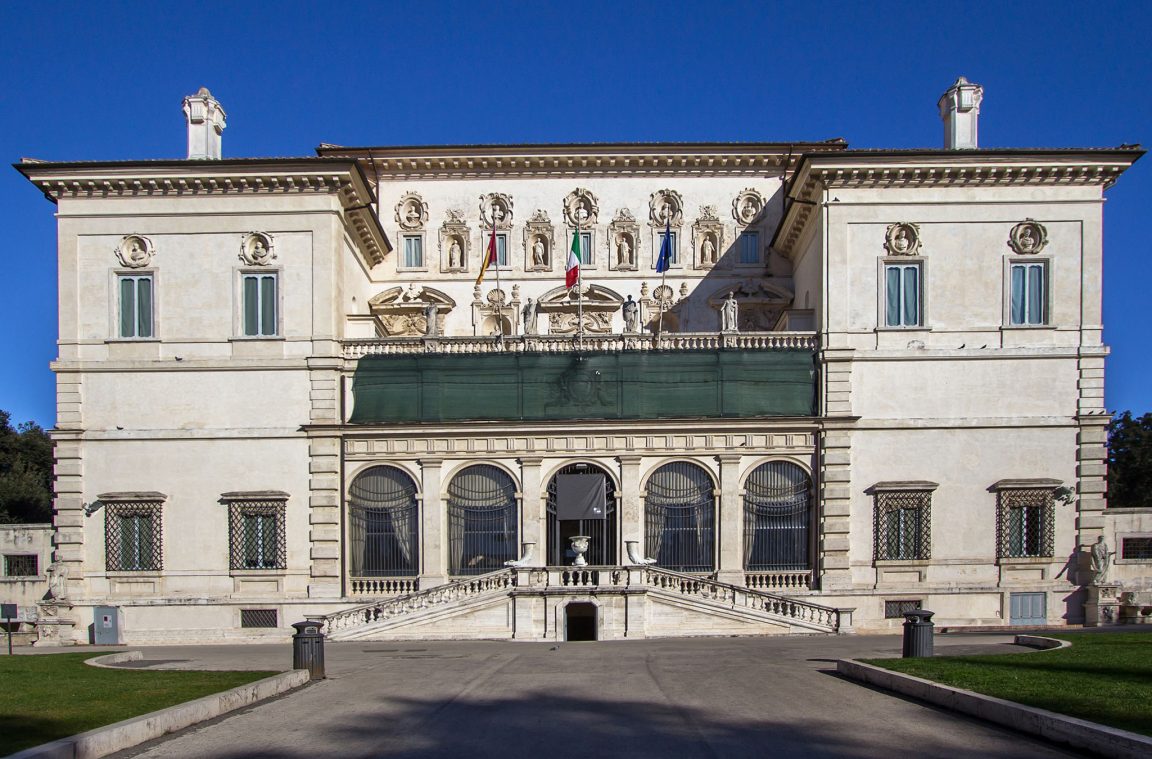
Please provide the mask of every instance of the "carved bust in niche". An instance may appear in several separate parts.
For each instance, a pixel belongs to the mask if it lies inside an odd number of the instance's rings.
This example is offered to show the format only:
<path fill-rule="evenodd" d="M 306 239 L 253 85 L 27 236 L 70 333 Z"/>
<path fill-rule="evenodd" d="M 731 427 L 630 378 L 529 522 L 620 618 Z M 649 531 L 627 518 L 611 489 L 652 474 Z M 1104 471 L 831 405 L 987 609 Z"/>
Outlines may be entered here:
<path fill-rule="evenodd" d="M 240 260 L 247 265 L 261 266 L 270 264 L 275 257 L 271 237 L 263 233 L 254 232 L 246 236 L 241 247 Z"/>
<path fill-rule="evenodd" d="M 427 207 L 418 193 L 410 192 L 402 196 L 395 209 L 395 218 L 401 228 L 408 231 L 418 230 L 422 228 L 426 222 L 428 217 Z"/>
<path fill-rule="evenodd" d="M 905 255 L 912 256 L 919 254 L 921 243 L 918 224 L 910 223 L 898 223 L 887 226 L 884 246 L 890 255 Z"/>
<path fill-rule="evenodd" d="M 140 268 L 150 264 L 154 253 L 151 242 L 148 238 L 138 235 L 129 235 L 124 237 L 115 252 L 118 259 L 123 266 L 131 268 Z"/>
<path fill-rule="evenodd" d="M 733 215 L 738 224 L 749 225 L 755 221 L 764 208 L 764 198 L 755 188 L 746 188 L 733 200 Z"/>
<path fill-rule="evenodd" d="M 1047 245 L 1047 233 L 1044 226 L 1030 219 L 1029 219 L 1014 226 L 1009 235 L 1009 245 L 1017 254 L 1026 255 L 1038 253 Z"/>

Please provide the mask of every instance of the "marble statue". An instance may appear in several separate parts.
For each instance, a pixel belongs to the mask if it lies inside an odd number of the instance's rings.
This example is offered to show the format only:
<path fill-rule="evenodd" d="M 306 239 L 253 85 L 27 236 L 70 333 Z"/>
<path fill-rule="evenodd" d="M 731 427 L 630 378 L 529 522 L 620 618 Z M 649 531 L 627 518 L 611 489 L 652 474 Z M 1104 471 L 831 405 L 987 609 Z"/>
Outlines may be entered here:
<path fill-rule="evenodd" d="M 629 564 L 634 565 L 648 565 L 655 564 L 657 560 L 652 558 L 646 558 L 641 555 L 638 548 L 639 541 L 625 541 L 626 547 L 626 552 L 629 560 Z"/>
<path fill-rule="evenodd" d="M 637 332 L 639 319 L 638 308 L 638 303 L 633 299 L 632 295 L 628 295 L 627 300 L 622 304 L 622 309 L 626 332 L 633 333 Z"/>
<path fill-rule="evenodd" d="M 461 247 L 458 240 L 453 239 L 449 249 L 449 266 L 452 268 L 459 268 L 462 264 L 462 254 Z"/>
<path fill-rule="evenodd" d="M 1037 240 L 1035 236 L 1033 227 L 1030 225 L 1025 225 L 1021 230 L 1019 236 L 1019 245 L 1020 251 L 1026 253 L 1031 252 L 1037 248 Z"/>
<path fill-rule="evenodd" d="M 511 567 L 527 567 L 532 565 L 534 561 L 534 552 L 535 542 L 526 541 L 522 543 L 522 556 L 518 559 L 505 561 L 503 565 Z"/>
<path fill-rule="evenodd" d="M 721 329 L 725 332 L 733 332 L 738 331 L 738 305 L 733 292 L 729 292 L 721 308 Z"/>
<path fill-rule="evenodd" d="M 59 562 L 54 562 L 47 568 L 46 573 L 48 577 L 48 590 L 51 598 L 57 600 L 65 599 L 67 595 L 67 581 L 68 571 L 67 566 Z"/>
<path fill-rule="evenodd" d="M 438 306 L 435 304 L 428 304 L 424 309 L 424 313 L 427 323 L 425 334 L 430 337 L 438 335 Z"/>
<path fill-rule="evenodd" d="M 632 265 L 631 247 L 626 237 L 622 235 L 619 239 L 617 247 L 617 262 L 618 266 L 628 266 Z"/>
<path fill-rule="evenodd" d="M 716 248 L 710 237 L 705 237 L 701 248 L 702 262 L 716 264 Z"/>
<path fill-rule="evenodd" d="M 533 301 L 532 298 L 528 298 L 526 304 L 522 307 L 523 329 L 524 335 L 533 335 L 537 334 L 537 324 L 538 304 Z"/>
<path fill-rule="evenodd" d="M 909 237 L 908 230 L 901 226 L 897 231 L 893 241 L 893 248 L 895 252 L 900 253 L 908 252 L 911 246 L 911 241 Z"/>
<path fill-rule="evenodd" d="M 545 265 L 545 246 L 542 240 L 538 237 L 537 237 L 532 247 L 532 252 L 533 264 L 536 266 L 541 266 Z"/>
<path fill-rule="evenodd" d="M 1109 571 L 1112 557 L 1115 552 L 1110 552 L 1103 536 L 1098 536 L 1096 543 L 1091 546 L 1090 553 L 1090 566 L 1094 573 L 1092 584 L 1097 585 L 1107 584 Z"/>

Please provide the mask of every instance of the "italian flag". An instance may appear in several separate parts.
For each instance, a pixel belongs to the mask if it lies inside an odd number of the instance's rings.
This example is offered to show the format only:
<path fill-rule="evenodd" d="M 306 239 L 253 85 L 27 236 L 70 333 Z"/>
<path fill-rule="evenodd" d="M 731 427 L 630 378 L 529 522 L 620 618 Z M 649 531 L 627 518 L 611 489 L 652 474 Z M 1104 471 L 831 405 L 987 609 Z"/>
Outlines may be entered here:
<path fill-rule="evenodd" d="M 566 267 L 566 287 L 570 289 L 576 284 L 579 278 L 579 273 L 581 261 L 581 250 L 579 229 L 575 229 L 573 239 L 567 260 Z"/>

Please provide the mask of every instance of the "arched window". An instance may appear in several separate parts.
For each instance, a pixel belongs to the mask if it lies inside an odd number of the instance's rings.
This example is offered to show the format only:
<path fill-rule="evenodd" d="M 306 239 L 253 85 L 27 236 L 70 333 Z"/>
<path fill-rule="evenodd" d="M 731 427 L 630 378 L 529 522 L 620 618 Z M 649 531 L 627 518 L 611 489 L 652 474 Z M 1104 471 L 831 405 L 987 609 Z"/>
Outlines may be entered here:
<path fill-rule="evenodd" d="M 516 493 L 515 483 L 503 470 L 491 465 L 475 465 L 463 469 L 453 477 L 448 489 L 449 557 L 451 575 L 469 575 L 482 574 L 503 568 L 505 562 L 519 557 Z"/>
<path fill-rule="evenodd" d="M 645 498 L 646 552 L 660 567 L 683 572 L 711 572 L 714 567 L 714 539 L 715 505 L 712 479 L 702 467 L 688 462 L 674 462 L 661 466 L 648 480 Z"/>
<path fill-rule="evenodd" d="M 592 464 L 576 463 L 564 467 L 550 479 L 547 489 L 547 530 L 548 534 L 547 561 L 549 566 L 568 565 L 574 557 L 568 555 L 571 536 L 584 535 L 591 537 L 589 548 L 585 556 L 587 562 L 592 565 L 616 565 L 617 526 L 616 493 L 612 478 L 601 468 Z M 558 478 L 562 475 L 585 475 L 602 477 L 604 482 L 603 518 L 563 520 L 558 519 L 557 508 Z"/>
<path fill-rule="evenodd" d="M 810 565 L 811 482 L 807 472 L 792 462 L 777 461 L 766 463 L 756 468 L 747 479 L 744 490 L 744 557 L 745 569 L 751 571 L 786 570 L 808 570 Z"/>
<path fill-rule="evenodd" d="M 414 576 L 419 573 L 419 510 L 416 496 L 417 488 L 411 477 L 402 470 L 389 466 L 374 466 L 358 474 L 350 488 L 350 515 L 351 575 L 355 577 L 395 577 Z"/>

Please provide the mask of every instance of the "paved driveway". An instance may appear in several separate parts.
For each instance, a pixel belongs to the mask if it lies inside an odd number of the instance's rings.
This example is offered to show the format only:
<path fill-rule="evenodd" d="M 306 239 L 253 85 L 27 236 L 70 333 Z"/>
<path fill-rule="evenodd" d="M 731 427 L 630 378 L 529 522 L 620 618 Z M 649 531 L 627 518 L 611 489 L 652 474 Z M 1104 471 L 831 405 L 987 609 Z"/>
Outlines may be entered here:
<path fill-rule="evenodd" d="M 834 658 L 899 655 L 900 638 L 862 636 L 667 640 L 582 643 L 431 642 L 327 644 L 328 680 L 119 755 L 150 757 L 466 757 L 470 759 L 701 757 L 1075 757 L 1021 735 L 858 685 L 832 675 Z M 160 667 L 284 668 L 290 650 L 280 646 L 145 649 L 145 657 Z M 937 651 L 1007 650 L 1008 636 L 939 636 Z"/>

